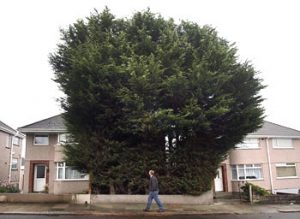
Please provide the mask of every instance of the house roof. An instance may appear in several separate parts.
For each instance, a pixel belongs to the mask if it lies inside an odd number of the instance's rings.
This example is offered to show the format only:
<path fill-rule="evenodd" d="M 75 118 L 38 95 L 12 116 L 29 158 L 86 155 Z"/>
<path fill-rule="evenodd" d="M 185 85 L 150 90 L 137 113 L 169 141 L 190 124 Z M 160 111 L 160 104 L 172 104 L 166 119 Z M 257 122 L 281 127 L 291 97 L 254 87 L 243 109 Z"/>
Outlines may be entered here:
<path fill-rule="evenodd" d="M 52 133 L 62 132 L 66 132 L 67 128 L 66 128 L 64 119 L 62 114 L 61 114 L 54 116 L 37 122 L 18 128 L 18 130 L 24 133 L 38 133 L 36 132 L 45 133 L 49 133 L 54 132 Z"/>
<path fill-rule="evenodd" d="M 14 135 L 18 132 L 6 124 L 4 122 L 0 121 L 0 130 L 10 134 Z"/>
<path fill-rule="evenodd" d="M 24 138 L 25 136 L 21 133 L 20 133 L 16 130 L 12 128 L 6 124 L 4 122 L 0 121 L 0 131 L 2 131 L 9 134 L 16 136 L 20 138 Z"/>
<path fill-rule="evenodd" d="M 264 121 L 263 127 L 259 129 L 255 132 L 248 135 L 250 136 L 267 137 L 287 137 L 300 138 L 300 131 L 290 128 L 280 125 L 268 121 Z"/>
<path fill-rule="evenodd" d="M 66 132 L 67 130 L 64 119 L 62 114 L 57 115 L 34 123 L 18 128 L 18 130 L 24 133 L 33 133 L 42 132 L 49 133 Z M 268 121 L 264 121 L 264 123 L 262 127 L 255 132 L 252 133 L 247 136 L 249 137 L 284 137 L 282 138 L 287 137 L 300 138 L 300 131 L 280 125 Z"/>

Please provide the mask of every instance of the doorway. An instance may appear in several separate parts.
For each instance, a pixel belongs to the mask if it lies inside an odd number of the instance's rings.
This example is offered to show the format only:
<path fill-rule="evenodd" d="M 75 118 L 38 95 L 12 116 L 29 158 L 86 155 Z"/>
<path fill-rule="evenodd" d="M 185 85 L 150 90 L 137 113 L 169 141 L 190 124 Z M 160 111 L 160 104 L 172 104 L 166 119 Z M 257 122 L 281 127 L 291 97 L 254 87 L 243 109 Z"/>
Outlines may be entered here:
<path fill-rule="evenodd" d="M 217 174 L 214 180 L 215 187 L 215 191 L 218 192 L 223 192 L 224 190 L 223 178 L 222 167 L 219 167 L 217 171 Z"/>
<path fill-rule="evenodd" d="M 49 182 L 49 161 L 45 160 L 32 160 L 34 161 L 30 161 L 29 174 L 29 192 L 48 192 L 46 188 Z"/>
<path fill-rule="evenodd" d="M 34 183 L 33 192 L 43 192 L 45 191 L 46 181 L 46 169 L 47 169 L 46 165 L 42 164 L 36 164 L 34 168 Z"/>

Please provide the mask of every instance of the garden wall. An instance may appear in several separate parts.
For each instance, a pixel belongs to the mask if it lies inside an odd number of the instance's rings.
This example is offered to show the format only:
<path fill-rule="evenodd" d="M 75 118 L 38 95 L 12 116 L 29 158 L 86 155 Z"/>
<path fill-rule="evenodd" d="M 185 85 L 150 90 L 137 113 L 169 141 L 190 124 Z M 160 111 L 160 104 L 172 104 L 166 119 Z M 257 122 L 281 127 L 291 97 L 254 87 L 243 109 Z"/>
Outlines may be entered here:
<path fill-rule="evenodd" d="M 24 203 L 67 203 L 71 202 L 72 198 L 72 195 L 59 195 L 47 194 L 33 193 L 29 194 L 9 193 L 0 193 L 0 202 L 5 202 Z"/>
<path fill-rule="evenodd" d="M 72 199 L 75 204 L 76 203 L 81 204 L 85 203 L 94 204 L 99 204 L 104 203 L 102 204 L 115 203 L 146 203 L 148 196 L 149 195 L 103 195 L 105 194 L 99 195 L 80 194 L 76 194 L 72 196 Z M 168 204 L 212 204 L 213 202 L 213 193 L 212 191 L 208 191 L 199 196 L 183 195 L 159 195 L 160 198 L 163 203 Z"/>
<path fill-rule="evenodd" d="M 147 201 L 148 195 L 107 195 L 73 194 L 60 195 L 48 194 L 39 194 L 33 193 L 29 194 L 9 193 L 0 193 L 0 202 L 31 203 L 65 203 L 86 204 L 96 204 L 121 203 L 146 203 Z M 162 202 L 166 204 L 213 204 L 213 191 L 209 191 L 199 196 L 183 195 L 159 195 Z"/>
<path fill-rule="evenodd" d="M 254 201 L 263 204 L 288 204 L 292 203 L 296 204 L 300 204 L 300 195 L 288 194 L 276 194 L 278 195 L 262 196 L 254 196 Z"/>

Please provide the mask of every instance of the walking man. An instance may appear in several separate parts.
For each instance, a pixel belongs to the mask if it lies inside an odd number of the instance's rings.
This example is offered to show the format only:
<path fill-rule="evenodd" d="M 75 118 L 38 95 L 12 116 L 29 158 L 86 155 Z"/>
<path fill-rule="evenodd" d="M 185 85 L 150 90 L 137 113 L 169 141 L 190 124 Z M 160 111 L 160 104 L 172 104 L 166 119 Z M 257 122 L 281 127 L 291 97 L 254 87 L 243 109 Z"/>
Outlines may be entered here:
<path fill-rule="evenodd" d="M 158 196 L 159 190 L 158 185 L 158 181 L 154 174 L 154 170 L 150 170 L 149 173 L 150 177 L 149 188 L 149 194 L 146 209 L 145 207 L 144 211 L 150 211 L 151 206 L 153 199 L 154 199 L 159 208 L 158 212 L 164 212 L 164 208 L 163 205 L 160 200 Z"/>

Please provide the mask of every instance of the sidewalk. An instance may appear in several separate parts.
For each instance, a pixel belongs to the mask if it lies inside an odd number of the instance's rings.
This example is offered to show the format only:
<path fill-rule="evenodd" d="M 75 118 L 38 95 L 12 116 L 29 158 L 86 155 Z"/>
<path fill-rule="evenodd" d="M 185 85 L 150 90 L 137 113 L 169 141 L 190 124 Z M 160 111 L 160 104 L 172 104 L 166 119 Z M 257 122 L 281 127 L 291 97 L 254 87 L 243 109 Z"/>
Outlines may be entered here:
<path fill-rule="evenodd" d="M 151 212 L 144 212 L 142 211 L 146 204 L 104 204 L 91 206 L 60 203 L 30 203 L 26 204 L 22 203 L 0 203 L 0 214 L 27 214 L 62 215 L 72 215 L 76 214 L 85 215 L 133 215 L 156 214 L 176 215 L 185 214 L 254 214 L 267 213 L 290 212 L 300 212 L 300 205 L 256 205 L 258 204 L 251 205 L 247 203 L 237 202 L 218 202 L 211 205 L 165 205 L 166 211 L 162 213 L 156 212 L 157 208 L 154 202 Z"/>

